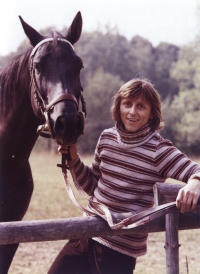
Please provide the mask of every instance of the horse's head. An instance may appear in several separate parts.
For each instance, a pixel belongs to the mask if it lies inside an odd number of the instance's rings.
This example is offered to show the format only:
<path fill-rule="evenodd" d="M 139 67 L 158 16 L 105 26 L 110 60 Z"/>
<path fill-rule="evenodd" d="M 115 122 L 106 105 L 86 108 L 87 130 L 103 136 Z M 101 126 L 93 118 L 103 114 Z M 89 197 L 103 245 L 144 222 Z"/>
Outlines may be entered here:
<path fill-rule="evenodd" d="M 55 139 L 60 144 L 69 145 L 76 142 L 77 138 L 83 133 L 84 127 L 84 114 L 79 111 L 79 102 L 81 99 L 83 110 L 85 112 L 85 103 L 81 94 L 82 89 L 80 81 L 80 71 L 83 66 L 82 61 L 75 53 L 73 45 L 80 38 L 82 27 L 82 18 L 79 11 L 74 19 L 65 36 L 63 36 L 57 32 L 52 31 L 52 37 L 44 37 L 20 18 L 24 30 L 29 39 L 33 49 L 30 58 L 31 88 L 31 101 L 33 110 L 36 116 L 40 119 L 46 120 L 45 125 L 39 127 L 39 131 L 45 130 L 49 130 L 51 137 Z"/>

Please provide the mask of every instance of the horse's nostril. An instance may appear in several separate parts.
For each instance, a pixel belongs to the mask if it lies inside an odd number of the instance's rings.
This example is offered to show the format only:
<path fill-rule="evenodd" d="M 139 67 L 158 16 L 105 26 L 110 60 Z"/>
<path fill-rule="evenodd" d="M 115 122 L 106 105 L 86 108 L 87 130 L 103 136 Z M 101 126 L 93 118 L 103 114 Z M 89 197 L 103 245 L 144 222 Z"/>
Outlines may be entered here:
<path fill-rule="evenodd" d="M 80 135 L 83 134 L 84 125 L 84 121 L 79 113 L 75 113 L 71 114 L 67 114 L 57 117 L 56 122 L 55 120 L 54 129 L 56 140 L 64 144 L 75 143 Z"/>
<path fill-rule="evenodd" d="M 58 119 L 56 121 L 55 127 L 55 131 L 58 133 L 62 133 L 64 130 L 65 126 L 65 122 L 63 118 L 62 117 L 58 117 Z"/>
<path fill-rule="evenodd" d="M 80 116 L 77 116 L 76 121 L 77 127 L 78 129 L 81 128 L 82 124 L 82 121 Z"/>

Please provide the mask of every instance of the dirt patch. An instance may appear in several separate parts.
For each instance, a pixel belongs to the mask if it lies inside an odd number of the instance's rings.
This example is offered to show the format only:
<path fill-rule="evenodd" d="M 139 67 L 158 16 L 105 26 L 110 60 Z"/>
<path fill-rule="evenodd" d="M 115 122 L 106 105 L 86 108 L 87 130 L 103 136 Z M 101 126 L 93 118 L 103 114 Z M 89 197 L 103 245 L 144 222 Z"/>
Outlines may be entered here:
<path fill-rule="evenodd" d="M 24 243 L 20 244 L 9 271 L 9 274 L 40 274 L 47 273 L 48 270 L 53 261 L 57 255 L 58 253 L 66 242 L 67 241 L 57 241 L 55 242 L 48 242 L 28 243 Z"/>

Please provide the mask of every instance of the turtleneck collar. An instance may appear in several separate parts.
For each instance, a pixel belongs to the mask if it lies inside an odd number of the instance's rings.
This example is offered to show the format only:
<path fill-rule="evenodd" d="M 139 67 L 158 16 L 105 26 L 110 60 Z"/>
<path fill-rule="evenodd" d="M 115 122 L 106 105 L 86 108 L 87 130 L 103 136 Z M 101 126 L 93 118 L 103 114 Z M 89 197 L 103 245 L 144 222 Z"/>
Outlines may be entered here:
<path fill-rule="evenodd" d="M 120 122 L 116 123 L 116 129 L 118 134 L 117 139 L 118 139 L 118 143 L 123 145 L 128 145 L 132 147 L 136 147 L 143 144 L 149 140 L 155 133 L 151 128 L 149 124 L 150 123 L 148 123 L 142 127 L 137 131 L 132 133 L 133 132 L 128 132 L 127 133 Z"/>

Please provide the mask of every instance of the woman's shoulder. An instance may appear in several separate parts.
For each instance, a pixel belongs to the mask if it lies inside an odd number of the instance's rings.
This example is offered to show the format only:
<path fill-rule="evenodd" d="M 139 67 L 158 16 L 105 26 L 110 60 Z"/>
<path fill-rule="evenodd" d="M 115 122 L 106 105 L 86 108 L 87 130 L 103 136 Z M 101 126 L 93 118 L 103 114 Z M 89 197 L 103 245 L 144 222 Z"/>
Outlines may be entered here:
<path fill-rule="evenodd" d="M 165 157 L 166 155 L 170 155 L 176 153 L 177 149 L 176 149 L 171 141 L 167 139 L 164 139 L 159 133 L 155 132 L 155 133 L 147 143 L 146 143 L 142 146 L 146 151 L 152 158 L 156 159 L 161 156 Z"/>
<path fill-rule="evenodd" d="M 156 132 L 149 141 L 149 145 L 153 146 L 155 150 L 158 150 L 164 148 L 166 149 L 168 147 L 173 147 L 173 143 L 169 140 L 168 139 L 164 139 L 158 132 Z"/>
<path fill-rule="evenodd" d="M 104 130 L 103 131 L 100 136 L 99 139 L 99 143 L 102 143 L 100 144 L 104 143 L 116 141 L 117 137 L 117 132 L 115 128 L 116 127 L 112 127 Z"/>
<path fill-rule="evenodd" d="M 159 134 L 161 133 L 156 132 L 153 137 L 152 140 L 159 145 L 160 144 L 165 145 L 163 144 L 169 145 L 173 145 L 173 143 L 169 140 L 164 138 Z"/>
<path fill-rule="evenodd" d="M 103 137 L 111 135 L 116 135 L 117 131 L 115 127 L 113 127 L 103 130 L 103 133 L 102 131 L 101 136 L 105 136 Z"/>

